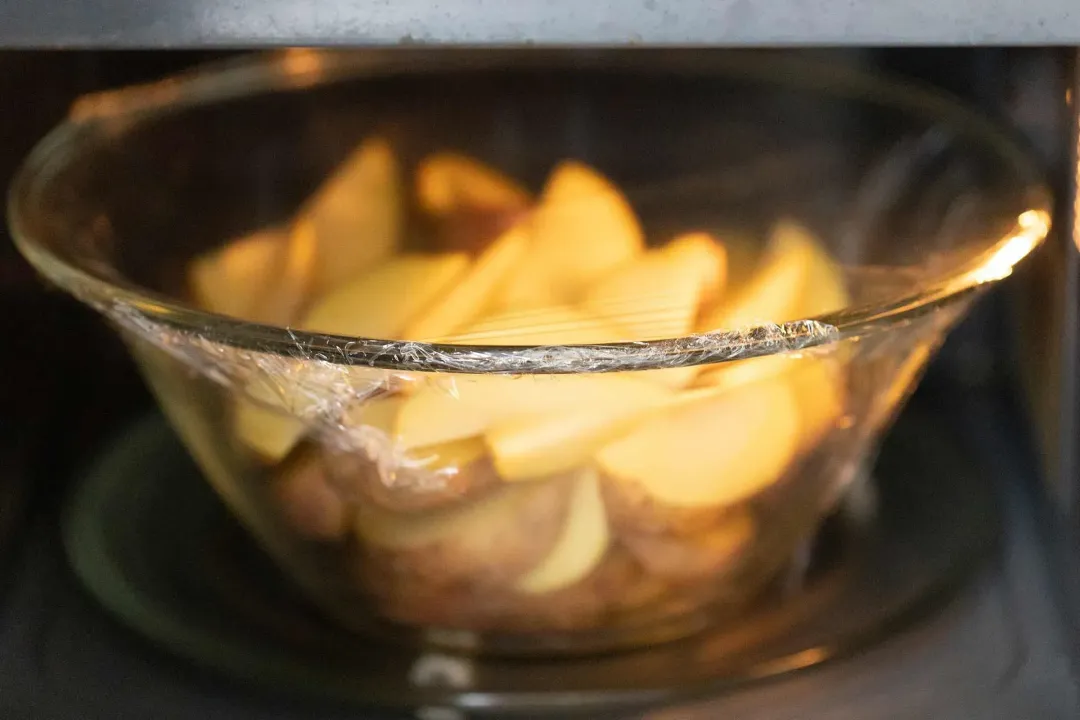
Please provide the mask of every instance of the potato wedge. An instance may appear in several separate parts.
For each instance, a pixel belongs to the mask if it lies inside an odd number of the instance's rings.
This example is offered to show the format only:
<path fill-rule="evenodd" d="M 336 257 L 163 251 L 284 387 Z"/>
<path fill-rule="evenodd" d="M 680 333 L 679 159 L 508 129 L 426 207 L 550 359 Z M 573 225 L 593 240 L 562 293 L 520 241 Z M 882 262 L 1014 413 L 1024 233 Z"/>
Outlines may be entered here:
<path fill-rule="evenodd" d="M 495 302 L 495 310 L 527 310 L 577 302 L 594 283 L 644 251 L 642 231 L 632 208 L 616 187 L 595 171 L 578 162 L 563 162 L 552 172 L 538 206 L 531 216 L 530 225 L 532 240 L 529 251 Z"/>
<path fill-rule="evenodd" d="M 522 311 L 510 311 L 485 315 L 460 331 L 448 337 L 440 338 L 439 342 L 452 344 L 522 346 L 596 344 L 631 341 L 633 337 L 626 328 L 569 305 L 555 305 L 547 308 Z"/>
<path fill-rule="evenodd" d="M 695 233 L 676 238 L 664 247 L 647 252 L 608 275 L 587 291 L 582 301 L 582 307 L 590 313 L 627 328 L 633 340 L 651 340 L 683 337 L 693 332 L 699 308 L 714 301 L 721 291 L 726 269 L 726 258 L 723 247 L 707 234 Z"/>
<path fill-rule="evenodd" d="M 454 378 L 452 387 L 443 388 L 428 386 L 418 390 L 404 402 L 394 430 L 394 439 L 406 449 L 439 444 L 486 433 L 502 425 L 509 426 L 500 442 L 500 460 L 506 468 L 522 465 L 514 454 L 535 456 L 555 444 L 572 441 L 569 435 L 578 426 L 582 432 L 604 434 L 608 423 L 616 420 L 605 408 L 646 408 L 666 397 L 666 389 L 657 384 L 644 382 L 623 374 L 595 374 L 587 375 L 463 376 Z M 535 429 L 527 425 L 509 425 L 515 420 L 544 415 Z M 555 415 L 560 413 L 567 414 L 566 428 Z M 572 414 L 576 412 L 582 413 L 575 419 Z"/>
<path fill-rule="evenodd" d="M 355 520 L 358 536 L 368 568 L 392 587 L 448 587 L 464 584 L 474 587 L 508 587 L 548 556 L 564 528 L 573 476 L 565 476 L 541 482 L 506 485 L 473 500 L 425 513 L 395 513 L 368 504 L 359 506 Z"/>
<path fill-rule="evenodd" d="M 224 247 L 193 262 L 190 271 L 190 282 L 194 299 L 202 307 L 213 312 L 253 322 L 275 325 L 288 325 L 295 320 L 308 293 L 313 277 L 315 254 L 314 239 L 307 226 L 301 224 L 288 233 L 278 230 L 267 230 L 233 241 Z"/>
<path fill-rule="evenodd" d="M 529 193 L 516 182 L 507 176 L 475 159 L 462 154 L 450 152 L 440 152 L 428 156 L 419 163 L 416 172 L 416 192 L 420 206 L 424 211 L 436 215 L 447 215 L 462 207 L 503 208 L 507 207 L 524 208 L 530 203 Z"/>
<path fill-rule="evenodd" d="M 790 221 L 784 221 L 777 225 L 764 252 L 760 265 L 751 279 L 735 296 L 723 301 L 704 315 L 699 325 L 699 332 L 741 329 L 769 323 L 781 324 L 842 309 L 849 303 L 841 274 L 826 252 L 806 229 Z"/>
<path fill-rule="evenodd" d="M 441 338 L 452 334 L 473 322 L 490 302 L 492 297 L 527 250 L 529 237 L 525 227 L 517 226 L 506 232 L 481 253 L 469 269 L 458 279 L 445 289 L 438 301 L 420 312 L 407 326 L 402 334 L 404 339 L 423 341 Z"/>
<path fill-rule="evenodd" d="M 501 237 L 524 219 L 532 201 L 529 193 L 512 179 L 474 159 L 457 153 L 441 152 L 426 157 L 418 166 L 416 172 L 416 193 L 420 207 L 430 224 L 435 245 L 442 251 L 462 251 L 477 255 L 486 250 L 491 242 Z"/>
<path fill-rule="evenodd" d="M 778 225 L 758 274 L 730 304 L 721 306 L 712 318 L 704 321 L 705 325 L 733 329 L 760 322 L 779 323 L 817 316 L 844 308 L 850 301 L 840 270 L 805 229 L 793 223 L 785 222 Z M 846 403 L 846 359 L 850 351 L 845 346 L 832 346 L 798 354 L 775 355 L 732 362 L 704 368 L 694 385 L 719 387 L 726 390 L 783 377 L 795 394 L 802 418 L 801 437 L 803 446 L 812 443 L 841 417 Z"/>
<path fill-rule="evenodd" d="M 214 313 L 246 319 L 251 318 L 266 287 L 278 271 L 281 258 L 288 243 L 288 234 L 278 230 L 264 230 L 236 240 L 215 251 L 192 261 L 190 281 L 193 296 L 199 306 Z"/>
<path fill-rule="evenodd" d="M 362 397 L 394 392 L 398 384 L 397 379 L 385 372 L 363 367 L 341 367 L 336 374 L 327 373 L 323 383 L 317 377 L 310 385 L 287 376 L 275 381 L 269 376 L 248 383 L 244 394 L 234 399 L 232 420 L 233 428 L 239 440 L 264 463 L 273 464 L 285 458 L 306 434 L 314 430 L 325 431 L 337 423 L 346 428 L 377 426 L 384 434 L 389 433 L 398 409 L 395 399 L 385 398 L 361 400 Z M 343 411 L 344 417 L 333 417 Z"/>
<path fill-rule="evenodd" d="M 605 497 L 614 516 L 620 517 L 621 524 L 631 524 L 648 533 L 691 533 L 710 526 L 733 505 L 746 500 L 779 480 L 796 454 L 799 444 L 799 413 L 792 391 L 782 382 L 762 382 L 685 403 L 647 418 L 637 428 L 599 451 L 595 458 L 605 477 Z"/>
<path fill-rule="evenodd" d="M 546 557 L 517 581 L 515 587 L 521 591 L 533 594 L 545 594 L 571 586 L 585 577 L 599 564 L 608 548 L 610 540 L 605 507 L 601 496 L 599 480 L 595 471 L 590 468 L 582 471 L 576 480 L 570 499 L 566 518 L 560 536 Z"/>
<path fill-rule="evenodd" d="M 753 516 L 745 509 L 736 509 L 721 519 L 711 528 L 692 535 L 642 533 L 631 527 L 627 529 L 616 528 L 616 537 L 649 572 L 658 577 L 676 581 L 695 581 L 708 582 L 710 578 L 715 579 L 725 571 L 736 566 L 753 541 L 755 534 Z"/>
<path fill-rule="evenodd" d="M 398 339 L 410 321 L 440 298 L 469 267 L 468 257 L 462 253 L 435 255 L 400 255 L 390 259 L 317 301 L 300 323 L 301 329 L 329 334 L 381 339 Z"/>
<path fill-rule="evenodd" d="M 234 432 L 247 448 L 254 452 L 261 461 L 270 464 L 276 463 L 286 457 L 307 432 L 307 427 L 304 421 L 281 410 L 275 410 L 242 397 L 237 397 L 234 404 L 233 419 Z"/>
<path fill-rule="evenodd" d="M 437 446 L 394 455 L 392 459 L 373 457 L 359 450 L 328 455 L 327 462 L 331 473 L 339 483 L 346 484 L 361 502 L 373 503 L 381 508 L 398 513 L 423 513 L 478 497 L 501 483 L 481 438 L 470 438 Z"/>
<path fill-rule="evenodd" d="M 347 536 L 352 518 L 347 498 L 333 485 L 326 473 L 325 467 L 316 453 L 301 452 L 282 464 L 278 472 L 271 482 L 271 495 L 284 522 L 304 539 L 319 541 L 339 541 Z"/>
<path fill-rule="evenodd" d="M 387 258 L 397 249 L 400 241 L 403 207 L 403 194 L 400 168 L 390 145 L 382 138 L 371 138 L 360 145 L 319 188 L 300 211 L 297 223 L 309 225 L 316 241 L 317 250 L 313 289 L 316 294 L 325 294 L 356 278 Z"/>
<path fill-rule="evenodd" d="M 611 392 L 605 403 L 570 407 L 541 414 L 522 416 L 493 424 L 484 436 L 499 474 L 506 481 L 527 480 L 569 470 L 588 462 L 594 453 L 602 446 L 628 430 L 649 412 L 665 406 L 673 395 L 660 386 L 635 381 L 631 376 L 623 385 L 626 391 L 621 393 Z"/>
<path fill-rule="evenodd" d="M 417 626 L 511 633 L 532 633 L 548 631 L 569 631 L 593 628 L 624 611 L 633 611 L 654 601 L 662 592 L 662 587 L 643 573 L 639 565 L 624 552 L 612 549 L 588 575 L 572 585 L 546 593 L 534 594 L 516 591 L 511 586 L 462 583 L 447 585 L 398 582 L 381 567 L 361 564 L 360 581 L 376 600 L 381 614 L 395 621 Z"/>
<path fill-rule="evenodd" d="M 696 387 L 715 387 L 725 392 L 744 385 L 781 380 L 791 388 L 799 410 L 800 422 L 800 444 L 804 449 L 817 441 L 825 431 L 834 426 L 844 414 L 848 396 L 846 386 L 846 354 L 835 350 L 816 353 L 774 355 L 734 362 L 702 373 L 696 383 Z"/>

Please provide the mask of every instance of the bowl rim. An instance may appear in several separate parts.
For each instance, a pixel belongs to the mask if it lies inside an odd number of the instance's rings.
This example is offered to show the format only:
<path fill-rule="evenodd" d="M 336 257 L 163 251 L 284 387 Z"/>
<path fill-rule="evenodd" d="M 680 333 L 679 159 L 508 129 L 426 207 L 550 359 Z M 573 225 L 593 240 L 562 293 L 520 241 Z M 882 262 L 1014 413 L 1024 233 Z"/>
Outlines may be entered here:
<path fill-rule="evenodd" d="M 726 73 L 779 86 L 788 85 L 886 105 L 904 113 L 925 115 L 950 124 L 997 155 L 1015 176 L 1025 209 L 983 252 L 916 292 L 789 323 L 704 333 L 669 339 L 597 344 L 521 346 L 444 344 L 333 335 L 251 322 L 206 311 L 121 278 L 98 275 L 63 258 L 29 232 L 27 218 L 40 211 L 33 198 L 60 165 L 119 121 L 133 123 L 159 115 L 259 94 L 299 90 L 367 74 L 430 69 L 430 55 L 439 54 L 441 69 L 477 69 L 512 58 L 518 68 L 530 62 L 549 65 L 559 50 L 376 49 L 359 51 L 292 49 L 257 53 L 205 64 L 158 81 L 83 96 L 74 102 L 67 117 L 38 143 L 18 169 L 7 196 L 8 220 L 16 246 L 44 277 L 113 320 L 158 337 L 189 338 L 243 350 L 392 370 L 484 374 L 576 374 L 695 366 L 814 348 L 884 330 L 970 296 L 986 285 L 1011 275 L 1012 267 L 1042 243 L 1050 228 L 1051 194 L 1032 160 L 1005 130 L 948 94 L 883 74 L 761 51 L 689 56 L 674 50 L 641 49 L 574 52 L 573 63 L 619 67 L 648 58 L 634 70 Z"/>

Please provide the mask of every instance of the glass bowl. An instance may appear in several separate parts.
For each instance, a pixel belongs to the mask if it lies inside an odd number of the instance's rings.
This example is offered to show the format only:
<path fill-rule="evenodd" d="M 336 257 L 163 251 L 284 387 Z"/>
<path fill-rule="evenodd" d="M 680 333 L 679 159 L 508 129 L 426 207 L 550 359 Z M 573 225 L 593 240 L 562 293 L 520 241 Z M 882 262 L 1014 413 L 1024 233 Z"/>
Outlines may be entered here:
<path fill-rule="evenodd" d="M 28 159 L 10 194 L 10 220 L 19 248 L 47 278 L 106 316 L 125 339 L 164 411 L 224 502 L 311 601 L 349 630 L 457 650 L 522 656 L 611 650 L 687 636 L 752 604 L 812 538 L 820 522 L 872 459 L 876 444 L 946 332 L 983 288 L 1005 276 L 1048 232 L 1048 196 L 1022 154 L 1000 131 L 946 97 L 856 72 L 774 55 L 640 51 L 332 52 L 288 51 L 205 68 L 190 75 L 82 99 Z"/>

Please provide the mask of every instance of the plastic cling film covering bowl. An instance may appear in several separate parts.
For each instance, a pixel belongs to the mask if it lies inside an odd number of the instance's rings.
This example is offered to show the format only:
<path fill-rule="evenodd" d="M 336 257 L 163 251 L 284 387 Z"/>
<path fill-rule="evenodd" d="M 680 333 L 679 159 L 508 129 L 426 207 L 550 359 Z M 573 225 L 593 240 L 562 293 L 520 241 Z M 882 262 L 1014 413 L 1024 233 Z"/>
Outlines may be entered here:
<path fill-rule="evenodd" d="M 314 603 L 351 630 L 477 651 L 518 654 L 607 650 L 683 636 L 744 609 L 794 559 L 862 468 L 938 343 L 982 287 L 1000 279 L 1043 239 L 1049 218 L 1044 193 L 1007 139 L 948 100 L 861 75 L 820 70 L 769 57 L 554 53 L 528 56 L 493 54 L 310 54 L 302 68 L 271 56 L 81 103 L 81 111 L 38 147 L 12 192 L 12 222 L 21 248 L 43 273 L 114 322 L 127 341 L 165 412 L 224 501 Z"/>

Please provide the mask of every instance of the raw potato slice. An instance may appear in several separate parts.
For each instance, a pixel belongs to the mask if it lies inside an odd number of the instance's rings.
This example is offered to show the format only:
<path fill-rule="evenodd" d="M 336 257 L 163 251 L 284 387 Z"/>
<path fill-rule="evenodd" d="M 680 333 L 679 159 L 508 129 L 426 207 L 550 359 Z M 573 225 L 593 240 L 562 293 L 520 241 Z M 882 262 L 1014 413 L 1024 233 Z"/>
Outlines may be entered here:
<path fill-rule="evenodd" d="M 253 315 L 256 321 L 280 325 L 289 325 L 297 318 L 311 289 L 314 278 L 317 250 L 315 237 L 312 228 L 305 223 L 298 223 L 293 229 L 290 234 L 282 270 L 276 275 L 273 283 L 268 284 L 267 289 Z"/>
<path fill-rule="evenodd" d="M 437 444 L 484 433 L 494 424 L 518 417 L 584 407 L 592 401 L 596 408 L 619 402 L 622 407 L 640 397 L 644 404 L 659 393 L 650 384 L 625 376 L 595 375 L 505 376 L 460 375 L 452 378 L 448 387 L 430 385 L 418 389 L 401 412 L 395 438 L 406 448 Z M 486 319 L 468 328 L 462 333 L 438 341 L 455 344 L 486 345 L 537 345 L 598 343 L 628 340 L 625 330 L 568 307 L 556 307 L 524 313 L 511 313 Z"/>
<path fill-rule="evenodd" d="M 649 407 L 663 390 L 662 386 L 637 380 L 627 375 L 595 374 L 586 375 L 464 376 L 455 379 L 455 388 L 425 387 L 407 399 L 398 418 L 394 439 L 406 448 L 434 445 L 485 433 L 490 429 L 518 418 L 572 412 L 585 409 L 597 410 L 616 404 L 620 407 Z M 523 452 L 530 442 L 526 437 L 518 441 Z"/>
<path fill-rule="evenodd" d="M 413 254 L 396 256 L 321 299 L 309 312 L 300 325 L 305 330 L 330 334 L 382 339 L 398 339 L 406 326 L 417 314 L 434 303 L 467 269 L 469 262 L 465 253 L 434 255 Z"/>
<path fill-rule="evenodd" d="M 266 230 L 232 241 L 224 247 L 195 260 L 192 264 L 190 277 L 193 296 L 200 307 L 215 313 L 240 318 L 249 319 L 266 287 L 277 270 L 288 239 L 287 234 L 274 230 Z"/>
<path fill-rule="evenodd" d="M 693 233 L 677 238 L 661 249 L 651 251 L 617 270 L 587 293 L 582 305 L 590 312 L 625 327 L 632 339 L 643 341 L 684 337 L 692 333 L 701 307 L 710 305 L 721 292 L 726 275 L 726 254 L 724 248 L 706 233 Z M 640 378 L 675 388 L 686 386 L 699 372 L 699 367 L 683 367 L 645 372 Z"/>
<path fill-rule="evenodd" d="M 759 269 L 749 283 L 731 301 L 722 303 L 704 317 L 698 328 L 703 332 L 740 329 L 768 323 L 780 324 L 841 309 L 847 304 L 843 281 L 837 268 L 805 229 L 791 222 L 781 222 L 775 229 Z"/>
<path fill-rule="evenodd" d="M 265 382 L 254 382 L 248 385 L 245 396 L 237 397 L 234 408 L 234 430 L 238 438 L 264 462 L 273 464 L 286 457 L 309 430 L 308 425 L 297 416 L 318 401 L 306 396 L 308 390 L 285 380 L 281 389 L 273 389 Z M 378 427 L 389 433 L 398 407 L 391 398 L 357 402 L 340 422 L 349 428 L 362 425 Z M 372 372 L 369 368 L 356 367 L 346 370 L 351 375 Z M 329 381 L 325 387 L 319 391 L 328 395 L 334 392 L 335 384 Z M 328 408 L 327 413 L 333 412 L 333 408 Z"/>
<path fill-rule="evenodd" d="M 475 262 L 461 280 L 455 282 L 438 302 L 424 311 L 403 333 L 405 339 L 423 341 L 448 335 L 473 321 L 489 302 L 491 297 L 511 270 L 516 265 L 527 249 L 529 238 L 525 227 L 519 226 L 505 233 L 477 258 Z"/>
<path fill-rule="evenodd" d="M 306 425 L 299 419 L 287 414 L 282 410 L 273 410 L 242 397 L 236 400 L 234 412 L 234 423 L 235 433 L 247 447 L 256 453 L 260 460 L 272 464 L 284 459 L 306 433 Z"/>
<path fill-rule="evenodd" d="M 345 500 L 328 480 L 322 465 L 314 454 L 304 454 L 285 463 L 277 477 L 272 481 L 271 492 L 283 519 L 293 530 L 306 539 L 322 541 L 340 540 L 347 534 L 351 517 Z"/>
<path fill-rule="evenodd" d="M 434 154 L 421 161 L 416 172 L 416 191 L 421 208 L 432 215 L 441 216 L 449 215 L 464 207 L 524 209 L 530 202 L 529 193 L 514 181 L 501 173 L 467 156 L 447 152 Z"/>
<path fill-rule="evenodd" d="M 800 410 L 800 441 L 803 447 L 809 447 L 816 443 L 825 433 L 834 428 L 846 410 L 847 397 L 844 359 L 834 352 L 831 356 L 808 355 L 793 361 L 799 366 L 790 371 L 787 381 L 794 394 Z"/>
<path fill-rule="evenodd" d="M 486 317 L 450 337 L 441 339 L 445 343 L 469 345 L 496 345 L 519 346 L 596 344 L 631 341 L 632 337 L 627 329 L 569 306 L 553 306 L 548 308 L 517 312 L 507 312 Z"/>
<path fill-rule="evenodd" d="M 631 207 L 619 190 L 606 179 L 580 162 L 564 162 L 553 171 L 537 208 L 531 217 L 532 242 L 528 253 L 498 299 L 497 309 L 523 310 L 577 302 L 592 284 L 643 252 L 644 246 L 641 228 Z"/>
<path fill-rule="evenodd" d="M 300 212 L 299 222 L 309 222 L 317 244 L 317 257 L 313 291 L 319 294 L 334 290 L 390 256 L 397 248 L 401 231 L 403 196 L 399 166 L 392 150 L 385 140 L 374 137 L 361 144 L 317 191 Z"/>
<path fill-rule="evenodd" d="M 500 482 L 481 438 L 475 437 L 435 446 L 418 449 L 401 458 L 397 464 L 387 471 L 374 464 L 368 466 L 372 472 L 362 490 L 364 496 L 391 510 L 402 512 L 424 512 L 463 501 L 496 486 Z"/>
<path fill-rule="evenodd" d="M 416 173 L 416 189 L 420 207 L 426 214 L 432 226 L 432 242 L 442 250 L 463 251 L 474 254 L 484 251 L 492 241 L 502 236 L 520 223 L 527 213 L 531 202 L 530 194 L 511 179 L 473 159 L 454 153 L 436 153 L 421 162 Z"/>
<path fill-rule="evenodd" d="M 495 631 L 519 633 L 534 633 L 595 629 L 598 623 L 612 620 L 612 615 L 624 611 L 632 612 L 655 601 L 664 591 L 652 578 L 645 576 L 639 565 L 625 553 L 613 548 L 591 572 L 579 582 L 552 592 L 537 594 L 522 592 L 509 585 L 500 586 L 489 583 L 418 583 L 412 578 L 386 573 L 384 567 L 361 565 L 361 581 L 377 600 L 380 614 L 399 622 L 426 627 L 457 628 L 473 631 Z"/>
<path fill-rule="evenodd" d="M 750 359 L 729 364 L 702 374 L 698 381 L 700 387 L 715 387 L 723 393 L 745 385 L 773 381 L 784 381 L 792 389 L 802 418 L 800 424 L 801 444 L 805 447 L 819 439 L 822 433 L 832 427 L 845 410 L 846 397 L 843 353 L 834 350 L 798 355 L 784 354 Z"/>
<path fill-rule="evenodd" d="M 276 230 L 268 230 L 233 242 L 218 251 L 194 261 L 191 271 L 191 283 L 196 302 L 210 311 L 253 322 L 277 325 L 288 325 L 294 320 L 308 292 L 314 268 L 315 253 L 314 240 L 306 227 L 297 227 L 290 235 Z"/>
<path fill-rule="evenodd" d="M 798 355 L 788 354 L 761 357 L 724 364 L 704 369 L 698 381 L 699 386 L 714 386 L 727 390 L 783 375 L 794 392 L 802 415 L 802 436 L 804 445 L 815 441 L 843 413 L 846 400 L 844 369 L 848 348 L 834 345 Z M 777 277 L 789 280 L 797 274 L 800 278 L 795 285 L 800 290 L 787 311 L 777 309 L 774 322 L 813 317 L 847 307 L 850 301 L 839 270 L 805 230 L 794 224 L 786 223 L 778 226 L 769 257 L 760 273 L 773 279 L 754 279 L 733 307 L 732 312 L 748 317 L 746 308 L 768 306 L 768 299 L 755 297 L 754 293 L 776 292 Z M 790 256 L 787 261 L 780 254 L 785 252 Z M 797 273 L 792 269 L 797 266 L 802 269 Z M 737 327 L 734 320 L 727 327 Z"/>
<path fill-rule="evenodd" d="M 705 233 L 696 233 L 677 238 L 663 248 L 651 251 L 613 272 L 586 293 L 582 305 L 590 313 L 626 327 L 634 340 L 651 340 L 683 337 L 693 332 L 699 307 L 711 303 L 721 290 L 726 270 L 726 258 L 723 248 Z"/>
<path fill-rule="evenodd" d="M 583 472 L 576 480 L 563 529 L 551 551 L 542 561 L 519 580 L 516 585 L 519 590 L 534 594 L 547 593 L 570 586 L 587 576 L 600 562 L 607 550 L 610 540 L 606 512 L 601 495 L 599 481 L 595 471 L 590 469 Z"/>
<path fill-rule="evenodd" d="M 673 580 L 707 581 L 736 566 L 754 540 L 754 522 L 751 514 L 744 510 L 738 510 L 718 521 L 716 526 L 698 534 L 685 536 L 670 534 L 648 534 L 631 531 L 619 535 L 619 539 L 636 558 L 647 571 L 658 577 Z"/>
<path fill-rule="evenodd" d="M 484 435 L 496 468 L 502 478 L 509 481 L 542 477 L 576 468 L 590 458 L 598 448 L 627 430 L 645 414 L 663 406 L 671 399 L 672 394 L 659 385 L 636 383 L 631 391 L 617 395 L 612 392 L 606 404 L 574 407 L 542 415 L 530 415 L 495 425 Z"/>
<path fill-rule="evenodd" d="M 359 539 L 367 548 L 366 556 L 376 572 L 390 573 L 390 586 L 402 587 L 403 580 L 438 586 L 463 582 L 507 587 L 549 555 L 564 525 L 573 477 L 563 477 L 542 482 L 505 485 L 474 500 L 423 514 L 390 513 L 367 504 L 358 509 L 356 524 Z"/>
<path fill-rule="evenodd" d="M 474 498 L 497 486 L 499 481 L 481 438 L 471 438 L 439 446 L 419 449 L 404 456 L 395 454 L 388 457 L 369 454 L 363 446 L 341 452 L 331 452 L 324 448 L 311 450 L 320 453 L 328 475 L 334 479 L 336 486 L 347 489 L 348 496 L 358 502 L 398 513 L 424 513 Z"/>
<path fill-rule="evenodd" d="M 696 526 L 709 525 L 717 513 L 736 503 L 746 500 L 779 480 L 796 454 L 799 440 L 799 410 L 793 395 L 784 382 L 761 382 L 693 402 L 650 417 L 630 433 L 602 449 L 597 455 L 597 462 L 609 482 L 606 490 L 614 496 L 615 510 L 649 532 L 668 531 L 670 525 L 684 525 L 688 533 Z"/>

